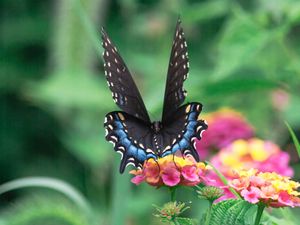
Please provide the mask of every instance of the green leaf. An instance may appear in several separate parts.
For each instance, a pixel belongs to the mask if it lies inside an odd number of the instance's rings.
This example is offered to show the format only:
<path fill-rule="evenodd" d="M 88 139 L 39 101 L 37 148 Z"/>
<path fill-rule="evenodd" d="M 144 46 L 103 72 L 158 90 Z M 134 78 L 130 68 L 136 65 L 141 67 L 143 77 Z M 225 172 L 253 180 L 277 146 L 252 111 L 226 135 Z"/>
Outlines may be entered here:
<path fill-rule="evenodd" d="M 253 77 L 253 75 L 249 75 L 249 76 L 242 77 L 228 78 L 216 81 L 206 82 L 204 86 L 202 87 L 201 88 L 206 96 L 220 96 L 236 94 L 248 92 L 267 90 L 268 90 L 280 87 L 280 85 L 278 81 L 267 79 L 260 77 Z"/>
<path fill-rule="evenodd" d="M 197 221 L 193 219 L 180 217 L 177 217 L 176 219 L 179 224 L 182 225 L 196 225 L 197 223 Z"/>
<path fill-rule="evenodd" d="M 199 3 L 195 3 L 186 7 L 183 12 L 185 22 L 193 22 L 206 21 L 224 16 L 225 15 L 230 11 L 230 4 L 228 4 L 228 1 L 220 0 L 211 0 L 213 1 L 208 1 Z"/>
<path fill-rule="evenodd" d="M 232 199 L 230 200 L 222 201 L 217 204 L 213 205 L 212 209 L 211 214 L 210 220 L 208 224 L 211 225 L 227 224 L 234 225 L 244 225 L 249 224 L 244 221 L 250 221 L 246 218 L 249 216 L 253 216 L 252 217 L 255 215 L 248 215 L 248 211 L 253 207 L 255 207 L 255 206 L 243 200 L 240 200 Z"/>
<path fill-rule="evenodd" d="M 300 145 L 299 141 L 291 127 L 288 123 L 289 122 L 285 122 L 286 126 L 287 126 L 289 131 L 292 138 L 297 151 L 299 158 L 300 156 Z"/>
<path fill-rule="evenodd" d="M 3 211 L 0 215 L 0 225 L 41 225 L 39 224 L 48 225 L 54 224 L 61 225 L 94 225 L 98 224 L 99 218 L 95 219 L 95 217 L 92 219 L 83 211 L 79 209 L 71 202 L 61 196 L 54 195 L 47 193 L 47 196 L 38 194 L 39 195 L 31 195 L 12 204 Z"/>
<path fill-rule="evenodd" d="M 217 63 L 215 72 L 214 77 L 216 80 L 227 77 L 240 68 L 250 63 L 255 57 L 258 53 L 268 42 L 270 36 L 271 36 L 270 32 L 261 27 L 254 20 L 251 15 L 249 15 L 239 8 L 235 7 L 233 15 L 228 21 L 224 28 L 218 47 L 218 56 L 216 59 L 216 63 Z"/>
<path fill-rule="evenodd" d="M 91 207 L 82 194 L 72 186 L 65 182 L 64 181 L 53 178 L 43 177 L 29 177 L 25 178 L 22 178 L 13 180 L 0 185 L 0 195 L 10 191 L 19 189 L 23 188 L 34 187 L 40 187 L 52 189 L 57 191 L 63 194 L 73 201 L 82 211 L 89 213 L 91 213 Z"/>

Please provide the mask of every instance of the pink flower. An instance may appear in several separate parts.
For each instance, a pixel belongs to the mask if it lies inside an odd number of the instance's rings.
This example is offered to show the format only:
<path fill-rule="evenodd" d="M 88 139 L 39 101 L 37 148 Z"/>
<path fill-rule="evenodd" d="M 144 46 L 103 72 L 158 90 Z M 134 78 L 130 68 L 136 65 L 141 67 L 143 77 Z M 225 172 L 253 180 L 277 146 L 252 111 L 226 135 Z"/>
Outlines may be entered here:
<path fill-rule="evenodd" d="M 245 200 L 253 204 L 258 203 L 259 201 L 260 194 L 261 192 L 259 188 L 255 187 L 251 187 L 250 190 L 250 191 L 246 189 L 244 189 L 241 191 L 241 195 L 243 196 Z"/>
<path fill-rule="evenodd" d="M 265 184 L 265 180 L 263 178 L 255 176 L 251 176 L 249 179 L 249 180 L 252 186 L 253 185 L 259 187 L 264 186 Z"/>
<path fill-rule="evenodd" d="M 297 190 L 298 187 L 300 187 L 300 183 L 290 180 L 290 178 L 283 176 L 273 172 L 260 172 L 257 170 L 241 170 L 236 172 L 237 177 L 230 182 L 230 186 L 236 190 L 245 200 L 251 203 L 255 204 L 259 202 L 263 203 L 269 207 L 291 207 L 300 206 L 300 198 L 298 197 L 300 194 Z M 245 179 L 251 180 L 248 187 L 241 188 L 234 183 L 243 183 Z M 242 180 L 239 182 L 237 180 Z"/>
<path fill-rule="evenodd" d="M 272 104 L 277 110 L 282 111 L 285 109 L 286 109 L 290 102 L 290 96 L 285 90 L 281 89 L 276 89 L 278 90 L 274 90 L 271 94 L 271 98 Z"/>
<path fill-rule="evenodd" d="M 196 148 L 201 159 L 205 159 L 208 158 L 209 154 L 215 150 L 218 150 L 225 147 L 235 140 L 240 139 L 247 139 L 253 137 L 253 128 L 246 120 L 241 114 L 233 110 L 225 108 L 218 111 L 214 112 L 204 115 L 204 119 L 206 119 L 209 124 L 209 129 L 204 133 L 202 137 L 203 141 L 197 141 Z"/>
<path fill-rule="evenodd" d="M 156 187 L 167 186 L 172 187 L 178 185 L 190 186 L 194 186 L 200 183 L 203 179 L 205 175 L 208 168 L 204 163 L 200 162 L 196 162 L 193 158 L 189 157 L 184 158 L 177 156 L 170 155 L 165 157 L 160 158 L 156 161 L 152 159 L 145 161 L 142 170 L 133 170 L 129 172 L 135 176 L 131 181 L 137 185 L 144 181 L 149 184 Z"/>
<path fill-rule="evenodd" d="M 197 173 L 197 168 L 196 166 L 192 166 L 188 165 L 189 166 L 184 166 L 182 169 L 182 175 L 187 181 L 194 182 L 199 182 L 199 177 Z"/>
<path fill-rule="evenodd" d="M 265 141 L 257 138 L 253 138 L 248 140 L 237 140 L 223 149 L 211 159 L 211 163 L 230 181 L 236 178 L 234 172 L 234 170 L 255 168 L 263 172 L 275 172 L 281 175 L 286 176 L 293 176 L 293 171 L 289 164 L 290 159 L 288 154 L 280 149 L 279 146 L 269 141 Z M 205 184 L 210 185 L 223 186 L 223 183 L 214 172 L 207 173 L 207 180 L 215 180 L 215 185 L 209 181 Z M 267 185 L 263 183 L 266 181 L 257 177 L 251 177 L 250 175 L 249 180 L 252 185 L 259 187 Z M 230 195 L 226 195 L 230 192 L 225 192 L 223 197 L 224 199 L 233 197 Z M 238 185 L 243 185 L 233 183 L 235 187 L 239 189 Z"/>
<path fill-rule="evenodd" d="M 278 195 L 275 188 L 271 185 L 267 185 L 269 186 L 262 186 L 261 189 L 262 193 L 261 191 L 261 197 L 264 199 L 271 199 L 276 200 L 278 199 Z"/>
<path fill-rule="evenodd" d="M 175 168 L 170 167 L 163 170 L 162 175 L 161 175 L 163 183 L 168 186 L 173 187 L 171 186 L 176 186 L 180 181 L 180 172 L 175 169 Z"/>
<path fill-rule="evenodd" d="M 142 182 L 143 182 L 145 178 L 144 175 L 137 175 L 131 179 L 131 182 L 137 185 L 138 185 Z"/>
<path fill-rule="evenodd" d="M 231 182 L 231 186 L 235 188 L 235 189 L 240 191 L 241 190 L 246 189 L 249 185 L 250 183 L 248 178 L 243 177 L 239 179 L 233 179 Z"/>
<path fill-rule="evenodd" d="M 279 194 L 278 198 L 278 202 L 282 204 L 283 205 L 287 206 L 294 207 L 294 202 L 292 201 L 292 197 L 285 191 L 281 191 Z"/>

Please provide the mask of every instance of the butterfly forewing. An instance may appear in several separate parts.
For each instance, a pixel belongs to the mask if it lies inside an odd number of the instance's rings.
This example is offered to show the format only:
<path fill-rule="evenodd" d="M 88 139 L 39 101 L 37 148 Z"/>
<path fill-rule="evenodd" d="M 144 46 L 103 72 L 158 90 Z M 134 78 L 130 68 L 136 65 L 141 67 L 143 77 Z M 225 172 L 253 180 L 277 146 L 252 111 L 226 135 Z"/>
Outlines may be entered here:
<path fill-rule="evenodd" d="M 116 104 L 123 110 L 129 114 L 134 116 L 150 124 L 150 119 L 146 109 L 144 103 L 133 79 L 128 69 L 123 60 L 119 54 L 117 49 L 112 42 L 102 27 L 102 45 L 104 49 L 103 57 L 105 62 L 104 65 L 105 74 L 107 81 L 109 87 L 112 93 L 112 96 Z"/>
<path fill-rule="evenodd" d="M 165 90 L 163 110 L 162 121 L 165 124 L 172 120 L 172 115 L 179 107 L 185 100 L 186 92 L 183 87 L 183 83 L 187 78 L 189 70 L 189 64 L 188 57 L 187 46 L 182 27 L 180 26 L 181 22 L 178 20 L 175 33 L 170 57 Z"/>

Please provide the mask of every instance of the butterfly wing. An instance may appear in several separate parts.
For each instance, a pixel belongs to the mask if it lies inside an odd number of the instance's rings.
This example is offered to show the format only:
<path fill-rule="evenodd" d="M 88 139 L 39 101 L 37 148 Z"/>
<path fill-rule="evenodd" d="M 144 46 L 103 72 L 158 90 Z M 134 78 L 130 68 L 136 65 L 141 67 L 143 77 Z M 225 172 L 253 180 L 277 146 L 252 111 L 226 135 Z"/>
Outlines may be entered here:
<path fill-rule="evenodd" d="M 163 110 L 162 120 L 163 124 L 168 123 L 173 114 L 185 100 L 186 92 L 183 87 L 183 83 L 187 78 L 189 70 L 189 65 L 187 49 L 187 45 L 184 36 L 183 30 L 180 25 L 182 21 L 178 20 L 175 33 L 170 57 L 165 90 Z"/>
<path fill-rule="evenodd" d="M 152 129 L 143 121 L 124 112 L 117 111 L 115 112 L 111 112 L 106 115 L 104 124 L 106 132 L 106 140 L 112 143 L 114 146 L 115 151 L 121 154 L 120 173 L 123 173 L 127 165 L 132 165 L 138 168 L 141 168 L 143 163 L 146 159 L 152 158 L 157 159 L 157 155 L 154 150 L 154 135 Z"/>
<path fill-rule="evenodd" d="M 136 117 L 150 124 L 150 119 L 143 101 L 141 96 L 133 79 L 128 69 L 123 60 L 119 54 L 117 48 L 113 44 L 104 29 L 102 27 L 102 45 L 104 49 L 103 57 L 105 62 L 104 65 L 105 74 L 107 81 L 109 87 L 112 93 L 112 96 L 116 104 L 123 110 L 127 113 Z"/>
<path fill-rule="evenodd" d="M 205 121 L 198 119 L 202 109 L 202 104 L 194 102 L 182 106 L 173 114 L 172 118 L 173 118 L 172 122 L 164 126 L 161 132 L 161 137 L 163 140 L 164 145 L 163 150 L 159 153 L 160 157 L 163 157 L 167 155 L 176 153 L 177 151 L 181 151 L 183 155 L 192 155 L 195 159 L 195 160 L 199 161 L 199 157 L 195 148 L 196 140 L 200 140 L 202 138 L 202 134 L 208 127 Z"/>

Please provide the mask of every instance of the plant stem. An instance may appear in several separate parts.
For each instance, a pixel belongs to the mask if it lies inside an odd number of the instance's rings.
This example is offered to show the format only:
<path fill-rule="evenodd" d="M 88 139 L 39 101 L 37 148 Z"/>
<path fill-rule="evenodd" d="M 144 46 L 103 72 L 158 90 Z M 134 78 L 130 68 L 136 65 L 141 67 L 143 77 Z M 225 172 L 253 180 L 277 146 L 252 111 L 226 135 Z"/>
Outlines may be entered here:
<path fill-rule="evenodd" d="M 261 203 L 257 205 L 259 206 L 258 207 L 256 216 L 254 225 L 259 225 L 260 223 L 261 217 L 263 213 L 265 206 L 265 205 Z"/>
<path fill-rule="evenodd" d="M 170 187 L 171 199 L 171 200 L 173 203 L 176 199 L 176 188 L 178 187 Z"/>
<path fill-rule="evenodd" d="M 212 203 L 214 202 L 210 201 L 209 202 L 209 207 L 207 212 L 205 221 L 205 225 L 208 225 L 210 221 L 212 207 Z"/>

